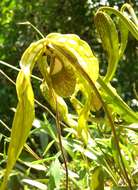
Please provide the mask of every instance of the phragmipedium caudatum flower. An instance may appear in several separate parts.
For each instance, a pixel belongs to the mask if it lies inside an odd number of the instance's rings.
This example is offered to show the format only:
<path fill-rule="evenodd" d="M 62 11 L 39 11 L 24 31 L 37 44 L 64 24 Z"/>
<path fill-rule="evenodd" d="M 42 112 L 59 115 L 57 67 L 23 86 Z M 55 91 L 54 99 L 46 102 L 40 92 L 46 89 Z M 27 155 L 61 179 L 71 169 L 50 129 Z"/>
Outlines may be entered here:
<path fill-rule="evenodd" d="M 92 51 L 88 44 L 84 41 L 80 39 L 77 35 L 71 34 L 67 34 L 65 35 L 57 33 L 51 33 L 45 38 L 33 43 L 26 49 L 21 58 L 20 64 L 21 70 L 18 75 L 16 83 L 16 87 L 18 98 L 18 103 L 12 127 L 11 135 L 11 139 L 8 150 L 8 157 L 6 170 L 2 186 L 2 190 L 6 189 L 7 184 L 9 175 L 17 160 L 22 150 L 30 131 L 35 116 L 34 101 L 34 95 L 30 79 L 33 68 L 37 62 L 43 77 L 43 82 L 41 86 L 42 92 L 46 99 L 49 99 L 50 104 L 55 110 L 55 104 L 52 99 L 51 90 L 55 90 L 55 96 L 57 97 L 57 101 L 60 106 L 59 112 L 63 120 L 69 124 L 79 128 L 74 120 L 70 117 L 65 101 L 64 102 L 63 97 L 70 97 L 75 91 L 76 84 L 80 82 L 86 84 L 80 73 L 77 69 L 81 67 L 90 77 L 93 82 L 97 81 L 99 70 L 98 59 L 94 56 Z M 86 123 L 85 115 L 88 115 L 89 109 L 82 112 L 83 117 L 82 122 Z M 50 64 L 48 66 L 47 60 L 48 56 Z M 79 129 L 80 133 L 81 135 L 81 130 Z M 87 131 L 85 128 L 85 134 Z"/>

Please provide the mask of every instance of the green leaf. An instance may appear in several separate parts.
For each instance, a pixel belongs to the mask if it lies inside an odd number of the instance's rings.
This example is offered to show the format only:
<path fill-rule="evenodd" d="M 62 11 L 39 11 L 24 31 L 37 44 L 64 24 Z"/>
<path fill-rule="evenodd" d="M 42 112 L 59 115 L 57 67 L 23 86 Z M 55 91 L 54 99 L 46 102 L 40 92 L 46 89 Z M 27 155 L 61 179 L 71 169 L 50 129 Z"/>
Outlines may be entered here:
<path fill-rule="evenodd" d="M 37 165 L 37 160 L 35 163 L 31 162 L 24 162 L 24 164 L 30 168 L 32 168 L 39 171 L 46 171 L 47 169 L 44 165 L 38 164 Z"/>
<path fill-rule="evenodd" d="M 102 7 L 98 10 L 100 11 L 104 11 L 105 12 L 106 11 L 117 16 L 118 17 L 119 17 L 126 26 L 133 36 L 138 40 L 138 25 L 136 24 L 132 21 L 131 20 L 130 18 L 125 16 L 122 12 L 115 9 L 111 7 Z"/>
<path fill-rule="evenodd" d="M 119 57 L 120 59 L 123 55 L 127 45 L 128 37 L 128 29 L 124 23 L 124 21 L 123 23 L 121 19 L 119 19 L 118 24 L 118 26 L 120 30 L 120 40 L 119 53 Z"/>
<path fill-rule="evenodd" d="M 15 164 L 15 163 L 19 156 L 21 152 L 29 134 L 35 116 L 34 107 L 34 97 L 33 90 L 31 84 L 30 78 L 31 72 L 35 63 L 35 61 L 38 57 L 41 52 L 42 46 L 41 42 L 45 42 L 45 40 L 40 40 L 39 42 L 33 43 L 32 43 L 24 53 L 22 57 L 20 62 L 21 68 L 21 70 L 18 75 L 16 83 L 16 87 L 18 98 L 18 103 L 12 126 L 11 134 L 11 138 L 8 150 L 8 157 L 6 169 L 3 181 L 1 188 L 1 190 L 5 190 L 7 185 L 8 179 L 8 177 L 11 171 Z"/>
<path fill-rule="evenodd" d="M 130 188 L 129 187 L 119 186 L 118 187 L 114 187 L 110 190 L 129 190 Z M 136 185 L 135 187 L 134 185 L 133 190 L 138 190 L 138 187 Z"/>
<path fill-rule="evenodd" d="M 106 83 L 102 80 L 103 79 L 99 77 L 98 79 L 98 83 L 100 84 L 102 88 L 100 92 L 100 93 L 102 96 L 107 105 L 111 108 L 112 108 L 113 112 L 118 113 L 123 119 L 129 123 L 133 123 L 133 122 L 137 123 L 138 121 L 138 114 L 133 111 L 121 98 L 117 93 L 115 89 L 109 84 L 104 84 Z"/>
<path fill-rule="evenodd" d="M 49 173 L 50 177 L 49 184 L 48 183 L 48 188 L 49 190 L 53 190 L 55 188 L 59 188 L 61 179 L 62 179 L 63 175 L 61 168 L 61 167 L 60 163 L 58 159 L 55 159 L 52 163 L 50 167 Z"/>
<path fill-rule="evenodd" d="M 118 34 L 116 28 L 116 27 L 113 21 L 109 15 L 103 12 L 99 11 L 98 11 L 95 16 L 95 24 L 102 41 L 102 44 L 104 49 L 107 53 L 108 59 L 108 65 L 107 72 L 105 78 L 104 77 L 105 82 L 109 82 L 113 77 L 116 70 L 119 59 L 119 45 Z"/>
<path fill-rule="evenodd" d="M 88 96 L 86 102 L 83 108 L 81 109 L 78 120 L 78 135 L 83 139 L 86 144 L 88 143 L 89 132 L 88 131 L 88 125 L 87 123 L 89 115 L 92 102 L 92 98 L 91 94 L 89 95 Z"/>
<path fill-rule="evenodd" d="M 131 123 L 133 124 L 122 126 L 125 128 L 127 128 L 136 132 L 138 132 L 138 123 Z"/>
<path fill-rule="evenodd" d="M 27 184 L 33 187 L 35 187 L 39 190 L 47 190 L 47 186 L 46 185 L 39 182 L 35 180 L 25 179 L 23 179 L 22 182 Z"/>
<path fill-rule="evenodd" d="M 5 189 L 5 187 L 7 183 L 8 177 L 13 167 L 21 152 L 27 138 L 30 130 L 32 126 L 32 123 L 34 119 L 34 97 L 32 88 L 30 82 L 29 76 L 24 74 L 22 71 L 21 71 L 18 76 L 16 84 L 18 96 L 19 103 L 18 103 L 12 127 L 11 134 L 11 138 L 8 150 L 8 156 L 6 172 L 4 177 L 2 189 Z"/>
<path fill-rule="evenodd" d="M 91 181 L 90 187 L 91 185 L 91 190 L 104 190 L 104 177 L 103 170 L 101 166 L 97 166 L 93 171 Z"/>

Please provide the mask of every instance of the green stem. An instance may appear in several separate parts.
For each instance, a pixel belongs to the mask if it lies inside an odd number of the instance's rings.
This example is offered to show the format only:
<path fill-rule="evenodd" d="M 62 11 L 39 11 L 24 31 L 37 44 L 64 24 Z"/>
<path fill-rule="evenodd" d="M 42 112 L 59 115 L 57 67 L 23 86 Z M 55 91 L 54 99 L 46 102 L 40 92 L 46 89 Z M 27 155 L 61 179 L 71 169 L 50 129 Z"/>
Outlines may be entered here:
<path fill-rule="evenodd" d="M 138 100 L 138 94 L 136 90 L 136 85 L 137 84 L 133 83 L 133 91 L 136 99 Z"/>
<path fill-rule="evenodd" d="M 61 134 L 61 130 L 59 117 L 58 104 L 57 99 L 55 95 L 53 88 L 52 91 L 52 95 L 56 105 L 56 124 L 58 136 L 59 142 L 60 147 L 62 156 L 64 162 L 66 174 L 66 190 L 70 189 L 69 188 L 69 178 L 68 175 L 69 177 L 68 172 L 67 161 L 65 155 L 62 143 Z"/>
<path fill-rule="evenodd" d="M 19 72 L 21 69 L 18 68 L 12 65 L 5 62 L 1 60 L 0 59 L 0 64 L 10 68 Z M 37 80 L 42 81 L 42 79 L 34 75 L 31 75 L 31 77 Z"/>
<path fill-rule="evenodd" d="M 17 24 L 22 25 L 30 25 L 43 39 L 44 37 L 44 36 L 33 24 L 28 21 L 24 22 L 20 22 Z"/>

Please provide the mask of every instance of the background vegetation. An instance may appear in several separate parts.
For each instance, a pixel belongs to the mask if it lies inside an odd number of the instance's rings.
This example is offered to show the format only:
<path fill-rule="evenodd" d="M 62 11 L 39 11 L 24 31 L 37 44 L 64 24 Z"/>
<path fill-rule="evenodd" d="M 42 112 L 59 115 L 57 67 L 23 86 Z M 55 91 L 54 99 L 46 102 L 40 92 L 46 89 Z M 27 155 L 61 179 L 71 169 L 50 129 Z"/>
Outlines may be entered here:
<path fill-rule="evenodd" d="M 112 6 L 121 6 L 125 1 L 114 1 L 110 0 L 105 3 L 95 0 L 96 1 L 77 0 L 73 1 L 67 0 L 39 0 L 41 1 L 33 0 L 29 1 L 23 0 L 15 1 L 17 0 L 2 0 L 0 3 L 0 59 L 9 63 L 12 65 L 19 67 L 19 62 L 21 55 L 31 42 L 38 39 L 38 35 L 30 26 L 18 25 L 19 22 L 29 21 L 37 27 L 45 36 L 51 32 L 70 33 L 74 33 L 78 35 L 83 39 L 87 41 L 94 51 L 95 54 L 99 57 L 100 63 L 101 73 L 104 73 L 106 62 L 105 55 L 98 39 L 94 23 L 94 15 L 99 6 L 106 4 Z M 131 101 L 136 98 L 133 91 L 133 82 L 138 86 L 138 67 L 137 60 L 138 52 L 136 44 L 137 42 L 133 37 L 129 36 L 128 46 L 126 50 L 125 55 L 123 59 L 120 63 L 116 75 L 116 77 L 113 81 L 114 85 L 118 90 L 118 91 L 129 104 L 137 108 L 138 106 Z M 15 96 L 13 95 L 14 91 L 14 88 L 10 86 L 4 78 L 1 76 L 1 83 L 0 99 L 4 102 L 8 102 L 4 105 L 1 105 L 0 110 L 1 117 L 9 120 L 11 114 L 9 110 L 10 107 L 15 107 L 16 103 Z M 0 69 L 1 68 L 14 79 L 16 78 L 16 73 L 12 70 L 4 67 L 0 65 Z M 132 3 L 136 11 L 137 11 L 136 7 L 138 6 L 136 1 L 132 1 Z M 9 116 L 7 117 L 7 111 Z"/>
<path fill-rule="evenodd" d="M 102 1 L 94 0 L 32 0 L 28 1 L 24 0 L 0 0 L 0 59 L 18 68 L 21 55 L 31 42 L 38 40 L 39 38 L 38 34 L 28 25 L 23 25 L 18 23 L 29 21 L 37 27 L 45 36 L 51 32 L 70 33 L 74 33 L 78 35 L 83 39 L 87 41 L 92 48 L 95 54 L 99 58 L 101 73 L 103 75 L 106 71 L 107 60 L 94 24 L 94 15 L 100 6 L 105 5 L 121 7 L 124 2 L 125 1 L 115 0 Z M 28 143 L 37 155 L 46 159 L 47 166 L 42 164 L 40 173 L 40 165 L 31 166 L 28 164 L 32 164 L 32 157 L 24 151 L 22 155 L 22 159 L 17 163 L 16 169 L 13 174 L 12 180 L 10 186 L 16 189 L 23 188 L 24 184 L 30 183 L 24 179 L 27 175 L 32 179 L 41 179 L 38 181 L 46 183 L 49 179 L 51 181 L 49 189 L 56 187 L 58 188 L 60 182 L 64 188 L 65 181 L 64 176 L 64 170 L 58 178 L 56 174 L 60 170 L 59 156 L 60 149 L 56 144 L 57 140 L 54 120 L 42 108 L 37 105 L 36 113 L 37 117 L 34 124 L 34 128 L 29 138 Z M 129 34 L 129 39 L 125 54 L 120 62 L 118 69 L 112 83 L 113 85 L 124 100 L 136 111 L 138 111 L 138 102 L 136 98 L 135 90 L 138 91 L 138 52 L 137 41 Z M 75 172 L 71 174 L 72 178 L 70 183 L 74 185 L 74 189 L 78 189 L 78 187 L 82 187 L 82 189 L 87 189 L 89 183 L 88 180 L 88 175 L 91 175 L 91 171 L 94 167 L 88 167 L 91 162 L 96 166 L 93 160 L 95 155 L 90 151 L 81 153 L 81 141 L 76 143 L 72 138 L 70 138 L 71 131 L 66 132 L 64 131 L 65 134 L 70 136 L 64 139 L 65 144 L 67 144 L 68 159 L 70 160 L 70 169 Z M 10 127 L 11 127 L 14 112 L 12 108 L 16 107 L 17 102 L 15 86 L 12 84 L 0 73 L 0 119 Z M 96 131 L 92 130 L 92 134 L 97 139 L 97 143 L 104 149 L 105 149 L 109 159 L 108 162 L 113 161 L 110 152 L 112 148 L 107 139 L 104 145 L 100 141 L 101 135 L 101 131 Z M 6 151 L 9 133 L 4 127 L 2 123 L 0 123 L 1 141 L 0 152 Z M 0 64 L 0 69 L 15 81 L 17 74 L 15 70 Z M 47 104 L 41 97 L 41 95 L 37 88 L 39 81 L 33 80 L 36 97 L 43 103 Z M 138 2 L 134 0 L 131 2 L 137 14 Z M 101 156 L 100 152 L 97 156 L 99 163 L 103 162 L 105 154 Z M 5 159 L 0 162 L 1 168 L 5 168 Z M 47 177 L 44 182 L 45 170 L 48 171 Z M 128 136 L 130 136 L 130 141 L 135 139 L 135 133 L 132 139 L 128 131 Z M 36 67 L 35 73 L 38 77 L 40 75 Z M 107 130 L 103 137 L 111 133 Z M 110 185 L 110 180 L 107 180 L 107 186 Z M 99 151 L 99 148 L 95 146 L 95 151 Z M 28 185 L 24 187 L 24 188 L 29 189 Z M 79 183 L 77 183 L 78 175 L 79 177 Z M 18 187 L 15 187 L 15 181 L 17 181 L 16 186 Z M 94 129 L 95 129 L 95 126 L 90 126 Z M 4 135 L 7 137 L 5 141 Z M 81 159 L 85 157 L 85 161 Z M 18 172 L 20 175 L 16 176 Z M 79 150 L 76 154 L 76 150 Z M 46 187 L 42 187 L 43 190 Z"/>
<path fill-rule="evenodd" d="M 39 38 L 38 35 L 30 26 L 21 25 L 17 24 L 21 22 L 29 21 L 37 27 L 45 36 L 51 32 L 70 33 L 74 33 L 78 35 L 83 39 L 87 41 L 94 51 L 95 55 L 99 56 L 100 63 L 101 73 L 105 73 L 105 66 L 107 62 L 101 45 L 98 39 L 94 23 L 94 15 L 98 8 L 99 7 L 105 4 L 106 5 L 122 7 L 121 6 L 125 1 L 110 0 L 103 3 L 99 0 L 93 0 L 95 1 L 87 0 L 74 0 L 76 1 L 70 0 L 38 0 L 40 1 L 33 0 L 29 1 L 23 0 L 15 1 L 17 0 L 2 0 L 0 3 L 0 59 L 9 63 L 12 65 L 19 67 L 19 62 L 21 55 L 31 42 L 36 40 Z M 137 43 L 135 39 L 129 35 L 129 40 L 127 48 L 124 56 L 122 61 L 120 61 L 119 67 L 117 71 L 116 76 L 113 81 L 114 86 L 116 87 L 118 91 L 129 104 L 137 109 L 137 104 L 132 100 L 136 98 L 133 91 L 133 83 L 135 83 L 137 88 L 138 84 L 138 78 L 137 71 L 138 73 L 137 55 L 138 57 Z M 7 122 L 12 114 L 9 108 L 11 107 L 15 107 L 16 103 L 15 94 L 15 88 L 10 85 L 1 75 L 1 82 L 0 99 L 4 102 L 8 103 L 0 106 L 0 114 Z M 1 68 L 15 80 L 17 73 L 10 69 L 4 67 L 0 65 L 0 69 Z M 132 5 L 134 6 L 135 12 L 138 5 L 136 1 L 132 0 Z"/>

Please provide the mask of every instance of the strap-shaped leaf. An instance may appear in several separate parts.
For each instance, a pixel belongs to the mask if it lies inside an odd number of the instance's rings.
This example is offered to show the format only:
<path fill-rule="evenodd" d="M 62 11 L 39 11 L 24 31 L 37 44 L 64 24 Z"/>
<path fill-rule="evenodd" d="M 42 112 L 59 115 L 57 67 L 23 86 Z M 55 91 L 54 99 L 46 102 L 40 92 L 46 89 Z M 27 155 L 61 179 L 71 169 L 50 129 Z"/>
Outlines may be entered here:
<path fill-rule="evenodd" d="M 123 5 L 122 6 L 120 11 L 123 13 L 124 13 L 125 9 L 128 9 L 129 13 L 131 16 L 131 18 L 136 25 L 137 27 L 138 25 L 138 20 L 133 8 L 130 4 L 126 3 Z M 129 17 L 128 18 L 129 20 Z"/>
<path fill-rule="evenodd" d="M 128 39 L 128 36 L 129 28 L 124 22 L 121 18 L 120 16 L 118 26 L 120 30 L 120 44 L 119 53 L 119 57 L 121 58 L 126 48 L 127 43 Z M 136 25 L 137 26 L 138 26 L 138 22 L 137 18 L 133 9 L 130 4 L 125 3 L 121 8 L 120 11 L 124 16 L 125 11 L 126 7 L 130 13 L 131 16 L 133 20 Z M 129 17 L 126 19 L 130 20 Z M 126 14 L 125 15 L 126 17 Z"/>
<path fill-rule="evenodd" d="M 27 138 L 34 119 L 34 97 L 32 87 L 31 87 L 29 75 L 23 73 L 23 71 L 21 71 L 18 76 L 16 84 L 18 96 L 19 103 L 18 104 L 14 118 L 13 124 L 12 127 L 10 144 L 8 150 L 8 154 L 7 167 L 6 172 L 4 178 L 2 189 L 5 189 L 5 187 L 7 183 L 7 179 L 9 174 L 15 163 L 18 158 L 18 157 L 21 152 Z"/>
<path fill-rule="evenodd" d="M 98 10 L 100 11 L 104 11 L 105 13 L 105 11 L 115 15 L 119 17 L 126 26 L 131 33 L 134 37 L 135 38 L 138 40 L 138 23 L 137 25 L 138 21 L 137 20 L 135 24 L 133 21 L 132 21 L 121 12 L 111 7 L 102 7 Z"/>
<path fill-rule="evenodd" d="M 138 114 L 131 109 L 121 98 L 117 93 L 115 89 L 113 87 L 112 88 L 110 84 L 108 85 L 102 80 L 103 79 L 99 77 L 98 80 L 98 82 L 101 86 L 102 87 L 102 91 L 100 93 L 102 96 L 107 105 L 113 109 L 114 111 L 115 112 L 119 114 L 125 121 L 129 123 L 138 122 Z"/>
<path fill-rule="evenodd" d="M 122 56 L 125 50 L 127 43 L 128 35 L 128 31 L 130 31 L 133 36 L 137 39 L 138 39 L 138 20 L 135 13 L 133 9 L 130 4 L 129 6 L 127 3 L 122 6 L 120 11 L 117 10 L 111 7 L 101 7 L 98 11 L 95 16 L 95 22 L 96 26 L 101 38 L 103 44 L 103 48 L 107 51 L 108 55 L 108 66 L 107 73 L 104 80 L 106 81 L 104 82 L 109 82 L 112 78 L 116 70 L 118 61 Z M 115 25 L 112 20 L 108 14 L 112 15 L 113 14 L 117 16 L 119 20 L 118 25 L 119 30 L 120 28 L 120 45 L 118 41 L 118 36 L 117 31 L 115 27 Z M 132 19 L 132 21 L 129 16 L 124 15 L 124 12 L 126 8 L 127 8 L 129 12 Z"/>
<path fill-rule="evenodd" d="M 123 20 L 119 19 L 118 26 L 120 30 L 120 39 L 119 54 L 119 59 L 122 57 L 126 48 L 128 39 L 128 29 L 124 23 L 124 22 L 121 21 Z"/>
<path fill-rule="evenodd" d="M 103 12 L 99 11 L 98 11 L 96 15 L 95 16 L 95 24 L 99 34 L 102 41 L 102 44 L 104 49 L 107 53 L 108 57 L 108 66 L 106 75 L 104 80 L 106 81 L 104 82 L 109 82 L 113 77 L 114 74 L 116 70 L 117 65 L 119 58 L 119 45 L 118 34 L 116 28 L 116 27 L 113 21 L 109 15 Z"/>
<path fill-rule="evenodd" d="M 78 134 L 80 138 L 82 138 L 85 144 L 88 144 L 89 133 L 88 130 L 88 123 L 87 123 L 90 112 L 91 105 L 92 103 L 92 96 L 90 95 L 88 95 L 88 98 L 86 102 L 79 115 L 78 122 Z"/>
<path fill-rule="evenodd" d="M 2 185 L 1 190 L 5 190 L 7 185 L 8 177 L 12 169 L 22 150 L 27 138 L 29 134 L 30 129 L 31 129 L 35 114 L 34 113 L 34 96 L 30 80 L 30 75 L 34 64 L 37 57 L 41 51 L 42 47 L 37 44 L 38 43 L 34 43 L 26 50 L 21 59 L 20 66 L 21 64 L 21 70 L 18 75 L 16 83 L 16 87 L 18 98 L 18 102 L 19 100 L 17 107 L 12 126 L 11 134 L 11 138 L 8 150 L 8 157 L 6 171 L 4 177 L 4 179 Z"/>
<path fill-rule="evenodd" d="M 91 182 L 90 187 L 91 185 L 91 190 L 104 190 L 104 175 L 103 170 L 101 166 L 98 166 L 94 168 L 92 175 Z"/>

